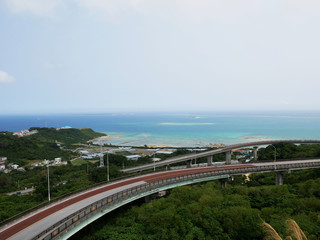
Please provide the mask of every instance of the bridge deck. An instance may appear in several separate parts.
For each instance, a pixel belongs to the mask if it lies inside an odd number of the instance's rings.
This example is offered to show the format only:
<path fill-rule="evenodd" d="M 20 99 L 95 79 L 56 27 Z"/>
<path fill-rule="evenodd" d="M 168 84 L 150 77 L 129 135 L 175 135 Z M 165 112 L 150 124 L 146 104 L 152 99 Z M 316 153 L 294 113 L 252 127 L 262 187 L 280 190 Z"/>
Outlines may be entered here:
<path fill-rule="evenodd" d="M 267 145 L 281 143 L 286 143 L 309 144 L 320 144 L 320 140 L 269 140 L 267 141 L 262 141 L 243 143 L 226 146 L 222 148 L 217 149 L 198 153 L 194 153 L 188 154 L 181 156 L 174 157 L 161 161 L 155 163 L 147 164 L 135 167 L 127 168 L 126 168 L 122 170 L 121 171 L 129 173 L 133 172 L 142 171 L 148 169 L 152 169 L 155 165 L 155 167 L 159 167 L 168 165 L 180 162 L 182 162 L 198 158 L 211 156 L 219 153 L 223 153 L 232 150 L 246 147 L 262 145 Z"/>

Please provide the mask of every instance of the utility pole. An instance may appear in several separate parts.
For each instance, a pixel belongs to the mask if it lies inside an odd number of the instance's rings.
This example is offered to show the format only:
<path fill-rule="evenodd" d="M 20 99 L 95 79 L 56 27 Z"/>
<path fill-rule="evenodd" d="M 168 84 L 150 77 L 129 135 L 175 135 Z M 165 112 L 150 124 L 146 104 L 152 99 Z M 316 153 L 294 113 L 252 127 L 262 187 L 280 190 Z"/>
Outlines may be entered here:
<path fill-rule="evenodd" d="M 103 167 L 104 166 L 104 162 L 102 148 L 102 143 L 100 140 L 99 144 L 100 142 L 100 167 Z"/>
<path fill-rule="evenodd" d="M 276 162 L 276 153 L 277 155 L 276 151 L 276 147 L 275 146 L 271 144 L 271 145 L 274 149 L 275 150 L 274 153 L 274 162 Z"/>
<path fill-rule="evenodd" d="M 50 202 L 51 201 L 50 192 L 50 186 L 49 171 L 49 165 L 47 165 L 47 169 L 48 181 L 48 201 Z"/>
<path fill-rule="evenodd" d="M 88 161 L 87 164 L 87 172 L 86 172 L 88 175 Z"/>
<path fill-rule="evenodd" d="M 109 164 L 108 151 L 107 154 L 107 180 L 109 183 Z"/>

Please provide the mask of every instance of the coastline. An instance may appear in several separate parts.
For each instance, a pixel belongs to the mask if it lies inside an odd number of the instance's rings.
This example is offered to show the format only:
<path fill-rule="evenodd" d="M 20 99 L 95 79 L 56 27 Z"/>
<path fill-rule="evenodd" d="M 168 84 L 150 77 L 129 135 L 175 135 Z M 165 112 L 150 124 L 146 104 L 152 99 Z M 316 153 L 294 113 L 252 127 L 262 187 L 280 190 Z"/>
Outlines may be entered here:
<path fill-rule="evenodd" d="M 164 143 L 160 139 L 157 143 L 156 140 L 152 139 L 152 135 L 148 133 L 148 138 L 138 138 L 140 137 L 135 138 L 131 136 L 128 141 L 128 137 L 123 134 L 111 135 L 106 132 L 102 132 L 108 136 L 103 136 L 90 141 L 96 144 L 110 144 L 115 146 L 136 147 L 143 147 L 147 146 L 151 148 L 181 148 L 204 147 L 208 147 L 212 148 L 213 147 L 218 148 L 223 146 L 246 142 L 251 141 L 258 141 L 271 140 L 272 138 L 263 137 L 257 136 L 246 136 L 239 138 L 233 140 L 235 141 L 228 144 L 220 142 L 213 142 L 199 141 L 187 144 L 182 144 L 185 140 L 180 143 L 181 144 Z M 143 135 L 142 133 L 137 136 Z M 178 139 L 173 141 L 179 141 Z"/>
<path fill-rule="evenodd" d="M 14 132 L 19 131 L 33 127 L 49 127 L 58 128 L 64 126 L 70 126 L 73 128 L 90 128 L 97 132 L 105 133 L 109 136 L 103 140 L 108 144 L 123 146 L 142 146 L 146 145 L 160 147 L 192 147 L 211 146 L 217 144 L 223 144 L 228 145 L 252 141 L 279 139 L 320 139 L 320 125 L 319 118 L 313 117 L 309 114 L 292 115 L 292 117 L 283 117 L 283 115 L 267 113 L 263 114 L 233 113 L 228 114 L 224 113 L 170 114 L 153 113 L 137 114 L 124 114 L 118 115 L 111 114 L 93 115 L 85 115 L 81 114 L 67 115 L 39 115 L 17 116 L 6 116 L 0 117 L 1 130 Z"/>

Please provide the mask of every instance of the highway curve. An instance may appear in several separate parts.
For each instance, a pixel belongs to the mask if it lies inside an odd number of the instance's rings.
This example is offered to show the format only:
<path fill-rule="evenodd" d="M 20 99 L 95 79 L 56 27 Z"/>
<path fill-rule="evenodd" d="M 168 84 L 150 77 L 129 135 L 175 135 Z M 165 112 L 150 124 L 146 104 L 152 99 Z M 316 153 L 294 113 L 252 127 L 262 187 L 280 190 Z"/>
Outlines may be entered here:
<path fill-rule="evenodd" d="M 194 169 L 189 169 L 150 174 L 145 176 L 137 177 L 112 184 L 84 193 L 80 193 L 70 199 L 64 201 L 60 203 L 54 205 L 39 212 L 21 221 L 19 221 L 15 224 L 9 227 L 0 233 L 0 240 L 8 239 L 16 234 L 21 231 L 52 214 L 61 210 L 69 206 L 85 199 L 106 191 L 114 189 L 130 184 L 141 181 L 148 182 L 152 182 L 157 180 L 166 178 L 170 177 L 174 177 L 186 174 L 191 173 L 205 172 L 209 170 L 228 169 L 235 168 L 239 168 L 240 166 L 223 166 L 219 167 L 210 167 Z M 246 167 L 254 167 L 254 165 L 242 165 L 241 164 L 241 168 Z"/>

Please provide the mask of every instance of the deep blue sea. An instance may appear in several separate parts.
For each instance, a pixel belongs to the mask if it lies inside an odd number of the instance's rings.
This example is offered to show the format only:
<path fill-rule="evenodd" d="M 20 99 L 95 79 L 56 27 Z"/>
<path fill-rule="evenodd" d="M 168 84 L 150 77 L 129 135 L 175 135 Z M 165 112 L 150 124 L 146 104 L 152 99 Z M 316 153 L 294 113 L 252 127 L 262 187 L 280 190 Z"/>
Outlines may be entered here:
<path fill-rule="evenodd" d="M 204 146 L 210 143 L 220 143 L 229 144 L 268 139 L 320 139 L 320 113 L 293 112 L 281 113 L 262 112 L 256 113 L 251 112 L 225 113 L 214 113 L 150 113 L 84 114 L 44 115 L 0 115 L 0 131 L 17 131 L 34 127 L 57 127 L 70 126 L 76 128 L 91 128 L 96 131 L 107 133 L 110 137 L 109 143 L 120 145 L 129 145 L 136 146 L 145 144 L 150 145 L 183 146 Z"/>

